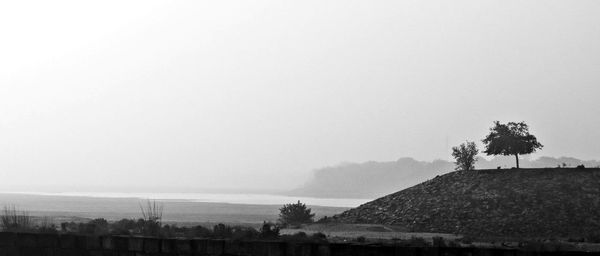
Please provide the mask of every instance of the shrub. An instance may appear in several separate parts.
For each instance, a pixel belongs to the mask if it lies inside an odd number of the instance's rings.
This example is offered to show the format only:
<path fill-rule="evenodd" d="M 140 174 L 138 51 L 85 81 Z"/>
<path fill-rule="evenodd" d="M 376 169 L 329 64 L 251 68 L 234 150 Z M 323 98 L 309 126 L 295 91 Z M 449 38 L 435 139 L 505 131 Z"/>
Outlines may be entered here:
<path fill-rule="evenodd" d="M 327 242 L 327 238 L 325 234 L 318 232 L 320 233 L 315 233 L 309 236 L 304 232 L 297 232 L 297 233 L 290 235 L 281 235 L 280 239 L 287 242 L 299 243 L 325 243 Z"/>
<path fill-rule="evenodd" d="M 213 232 L 209 229 L 200 225 L 192 227 L 179 227 L 175 224 L 171 225 L 162 225 L 160 232 L 160 237 L 184 237 L 189 239 L 194 238 L 200 237 L 207 238 L 212 237 Z"/>
<path fill-rule="evenodd" d="M 253 240 L 259 238 L 261 233 L 255 229 L 254 228 L 248 227 L 237 226 L 233 228 L 233 230 L 231 239 L 236 240 Z M 277 231 L 277 236 L 279 235 Z"/>
<path fill-rule="evenodd" d="M 213 227 L 213 236 L 217 238 L 228 238 L 232 236 L 233 232 L 232 228 L 231 227 L 221 223 L 219 223 Z"/>
<path fill-rule="evenodd" d="M 112 224 L 110 232 L 113 234 L 122 235 L 129 235 L 135 232 L 136 230 L 137 224 L 135 220 L 131 219 L 122 219 Z"/>
<path fill-rule="evenodd" d="M 78 232 L 82 234 L 99 235 L 101 235 L 109 233 L 109 225 L 108 221 L 102 218 L 98 218 L 92 220 L 87 223 L 80 223 L 78 228 Z"/>
<path fill-rule="evenodd" d="M 32 218 L 26 211 L 18 211 L 15 206 L 5 206 L 2 213 L 0 217 L 0 223 L 1 221 L 3 231 L 20 232 L 26 231 L 30 231 L 34 229 Z"/>
<path fill-rule="evenodd" d="M 143 235 L 156 236 L 160 235 L 163 208 L 162 204 L 157 204 L 156 201 L 152 201 L 148 200 L 145 206 L 140 205 L 141 212 L 143 219 L 138 220 L 139 227 L 141 227 L 141 232 Z"/>
<path fill-rule="evenodd" d="M 37 232 L 44 233 L 58 233 L 56 225 L 53 222 L 49 217 L 43 217 L 40 222 L 39 226 L 35 227 L 37 228 Z"/>
<path fill-rule="evenodd" d="M 263 222 L 263 226 L 261 228 L 259 232 L 259 238 L 264 239 L 276 239 L 279 237 L 280 229 L 278 226 L 273 224 L 274 223 L 267 222 Z"/>
<path fill-rule="evenodd" d="M 194 227 L 193 226 L 191 233 L 192 233 L 194 237 L 208 237 L 212 236 L 212 234 L 211 230 L 203 226 L 198 225 Z"/>
<path fill-rule="evenodd" d="M 279 220 L 281 224 L 285 226 L 290 225 L 299 225 L 305 223 L 312 223 L 314 218 L 315 214 L 311 213 L 311 209 L 306 207 L 307 206 L 299 201 L 295 204 L 286 204 L 280 209 Z"/>

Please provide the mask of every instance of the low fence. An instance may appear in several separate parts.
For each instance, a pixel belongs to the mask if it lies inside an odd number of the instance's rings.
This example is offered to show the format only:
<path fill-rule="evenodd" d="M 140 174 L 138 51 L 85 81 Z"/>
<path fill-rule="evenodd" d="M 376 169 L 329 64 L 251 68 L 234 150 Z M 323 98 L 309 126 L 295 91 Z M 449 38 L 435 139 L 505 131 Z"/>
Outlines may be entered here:
<path fill-rule="evenodd" d="M 49 256 L 70 255 L 103 256 L 184 256 L 200 255 L 207 256 L 228 255 L 251 256 L 464 256 L 521 256 L 538 255 L 542 256 L 551 255 L 591 255 L 595 253 L 579 252 L 533 252 L 510 249 L 433 247 L 408 247 L 389 245 L 374 245 L 331 243 L 327 244 L 305 243 L 296 243 L 277 241 L 239 241 L 212 239 L 167 239 L 121 236 L 89 236 L 65 234 L 48 234 L 0 232 L 0 256 Z"/>

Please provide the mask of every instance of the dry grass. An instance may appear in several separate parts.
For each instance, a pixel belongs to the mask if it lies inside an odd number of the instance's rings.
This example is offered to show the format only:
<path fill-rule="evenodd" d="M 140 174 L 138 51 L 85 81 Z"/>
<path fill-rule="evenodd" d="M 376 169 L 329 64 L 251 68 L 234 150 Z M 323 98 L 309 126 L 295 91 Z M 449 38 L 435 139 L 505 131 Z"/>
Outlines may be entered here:
<path fill-rule="evenodd" d="M 140 209 L 144 220 L 154 222 L 160 224 L 162 219 L 163 211 L 163 205 L 161 204 L 157 204 L 157 202 L 148 200 L 145 206 L 144 207 L 141 203 L 140 205 Z"/>
<path fill-rule="evenodd" d="M 2 231 L 28 231 L 33 230 L 34 226 L 32 218 L 27 211 L 18 211 L 14 205 L 9 206 L 5 206 L 0 216 L 0 220 L 2 227 Z"/>

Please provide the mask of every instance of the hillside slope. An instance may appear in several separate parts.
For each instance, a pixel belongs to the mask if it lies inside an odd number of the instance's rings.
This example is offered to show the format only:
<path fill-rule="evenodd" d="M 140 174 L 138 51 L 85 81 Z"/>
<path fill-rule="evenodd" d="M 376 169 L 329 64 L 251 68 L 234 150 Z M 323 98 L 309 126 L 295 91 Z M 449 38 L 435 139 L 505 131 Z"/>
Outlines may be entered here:
<path fill-rule="evenodd" d="M 404 190 L 383 197 L 342 213 L 333 217 L 333 221 L 347 223 L 363 223 L 397 225 L 405 227 L 408 231 L 423 232 L 436 232 L 499 237 L 584 237 L 600 229 L 600 169 L 552 169 L 518 169 L 465 171 L 448 173 Z"/>

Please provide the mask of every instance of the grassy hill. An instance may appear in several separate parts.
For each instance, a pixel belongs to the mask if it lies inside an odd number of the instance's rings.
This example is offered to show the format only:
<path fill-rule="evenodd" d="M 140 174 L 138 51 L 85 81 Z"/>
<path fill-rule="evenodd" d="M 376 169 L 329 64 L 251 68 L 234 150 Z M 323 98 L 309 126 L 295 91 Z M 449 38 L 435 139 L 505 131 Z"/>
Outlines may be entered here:
<path fill-rule="evenodd" d="M 385 196 L 342 213 L 333 217 L 334 222 L 396 225 L 404 227 L 409 231 L 450 233 L 490 237 L 567 238 L 580 238 L 599 235 L 600 226 L 600 169 L 575 169 L 550 168 L 546 169 L 513 169 L 464 171 L 448 173 L 404 190 Z"/>

